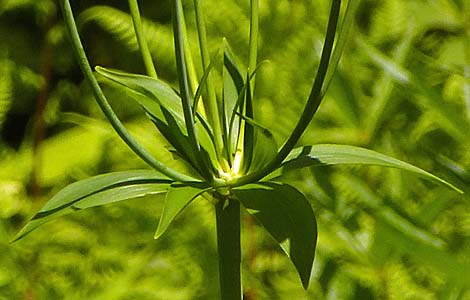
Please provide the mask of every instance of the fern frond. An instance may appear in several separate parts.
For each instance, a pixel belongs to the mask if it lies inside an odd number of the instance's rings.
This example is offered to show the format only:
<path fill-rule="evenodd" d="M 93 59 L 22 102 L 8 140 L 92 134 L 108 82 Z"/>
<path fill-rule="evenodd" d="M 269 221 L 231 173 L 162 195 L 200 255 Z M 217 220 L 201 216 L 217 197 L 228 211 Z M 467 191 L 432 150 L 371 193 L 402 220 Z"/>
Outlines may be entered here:
<path fill-rule="evenodd" d="M 80 28 L 92 23 L 98 26 L 111 35 L 113 38 L 131 51 L 138 51 L 138 45 L 131 17 L 129 14 L 114 8 L 107 6 L 94 6 L 80 13 L 79 20 Z M 173 38 L 170 27 L 158 24 L 144 19 L 143 22 L 144 33 L 147 38 L 150 51 L 158 67 L 160 64 L 170 65 L 174 64 L 174 54 Z"/>

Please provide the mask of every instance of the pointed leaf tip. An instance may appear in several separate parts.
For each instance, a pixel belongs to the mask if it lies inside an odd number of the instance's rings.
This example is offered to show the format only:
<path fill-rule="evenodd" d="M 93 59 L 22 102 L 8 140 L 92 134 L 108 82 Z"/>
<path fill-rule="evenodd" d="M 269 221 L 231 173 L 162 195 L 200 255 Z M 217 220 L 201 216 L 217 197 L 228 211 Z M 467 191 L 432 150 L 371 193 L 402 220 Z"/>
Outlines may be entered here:
<path fill-rule="evenodd" d="M 175 218 L 196 198 L 200 195 L 206 191 L 206 190 L 190 186 L 171 186 L 168 190 L 165 200 L 165 204 L 163 210 L 156 232 L 153 239 L 159 239 L 166 231 Z"/>
<path fill-rule="evenodd" d="M 440 183 L 463 195 L 463 191 L 454 185 L 420 168 L 392 157 L 367 149 L 355 146 L 335 144 L 317 144 L 319 145 L 307 146 L 294 149 L 284 161 L 280 170 L 282 173 L 287 171 L 315 165 L 359 164 L 374 165 L 396 168 L 414 173 L 426 179 Z"/>
<path fill-rule="evenodd" d="M 307 290 L 309 283 L 310 277 L 314 259 L 317 239 L 317 225 L 315 215 L 311 206 L 303 194 L 288 184 L 270 183 L 251 184 L 234 189 L 233 192 L 249 213 L 253 215 L 273 237 L 288 256 L 294 265 L 300 277 L 303 287 Z"/>
<path fill-rule="evenodd" d="M 60 217 L 78 210 L 99 206 L 116 202 L 141 197 L 146 195 L 166 192 L 171 180 L 152 170 L 137 170 L 133 171 L 128 171 L 118 172 L 100 175 L 82 180 L 71 184 L 60 191 L 45 204 L 39 211 L 20 231 L 11 241 L 10 243 L 16 242 L 40 226 L 56 218 Z"/>

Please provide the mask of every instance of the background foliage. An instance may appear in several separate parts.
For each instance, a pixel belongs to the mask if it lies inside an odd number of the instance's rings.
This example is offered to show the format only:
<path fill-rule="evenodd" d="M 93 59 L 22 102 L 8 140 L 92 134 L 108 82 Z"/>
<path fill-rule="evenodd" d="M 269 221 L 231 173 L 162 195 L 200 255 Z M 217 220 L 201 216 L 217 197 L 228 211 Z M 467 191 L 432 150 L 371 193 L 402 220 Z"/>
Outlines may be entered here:
<path fill-rule="evenodd" d="M 247 299 L 432 299 L 447 300 L 470 299 L 470 138 L 470 4 L 462 0 L 363 0 L 357 12 L 351 38 L 323 105 L 301 143 L 343 143 L 363 146 L 408 161 L 455 183 L 467 193 L 462 195 L 399 171 L 370 167 L 331 167 L 299 172 L 288 178 L 307 195 L 317 214 L 319 229 L 319 242 L 312 281 L 308 290 L 304 292 L 293 267 L 273 241 L 251 218 L 245 217 L 243 230 L 244 282 Z M 16 244 L 8 245 L 9 239 L 48 198 L 68 183 L 104 172 L 143 167 L 144 163 L 134 157 L 106 124 L 73 58 L 56 2 L 49 0 L 1 0 L 0 5 L 0 241 L 0 300 L 21 299 L 216 299 L 218 292 L 215 235 L 212 206 L 201 202 L 194 203 L 158 242 L 152 239 L 163 204 L 160 196 L 144 198 L 110 207 L 92 209 L 52 222 Z M 329 1 L 265 0 L 261 2 L 261 60 L 266 60 L 257 77 L 259 102 L 255 107 L 264 124 L 271 128 L 280 144 L 292 128 L 304 104 L 318 60 L 325 28 Z M 125 1 L 103 1 L 73 1 L 87 52 L 93 64 L 144 73 Z M 225 36 L 242 59 L 247 54 L 249 1 L 225 1 L 205 0 L 205 6 L 211 44 L 215 54 Z M 164 1 L 141 1 L 146 33 L 160 76 L 172 84 L 176 78 L 169 4 Z M 157 149 L 155 140 L 140 110 L 108 89 L 113 106 L 129 127 L 148 146 Z M 186 1 L 188 16 L 193 15 L 191 1 Z M 193 28 L 193 19 L 188 17 L 189 28 Z"/>

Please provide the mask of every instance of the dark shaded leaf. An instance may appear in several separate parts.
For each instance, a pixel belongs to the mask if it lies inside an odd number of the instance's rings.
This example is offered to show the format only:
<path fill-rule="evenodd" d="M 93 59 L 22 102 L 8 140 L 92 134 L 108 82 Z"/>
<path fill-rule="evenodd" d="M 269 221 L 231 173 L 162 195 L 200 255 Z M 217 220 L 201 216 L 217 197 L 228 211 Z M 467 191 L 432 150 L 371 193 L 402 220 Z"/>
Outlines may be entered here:
<path fill-rule="evenodd" d="M 224 39 L 224 58 L 223 79 L 224 83 L 223 98 L 223 123 L 225 130 L 225 141 L 226 145 L 229 145 L 230 149 L 227 149 L 228 153 L 228 157 L 230 157 L 236 149 L 237 139 L 235 138 L 238 134 L 239 123 L 239 119 L 235 117 L 234 112 L 239 104 L 245 85 L 242 74 L 238 65 L 236 62 L 237 60 L 230 47 L 226 39 Z"/>
<path fill-rule="evenodd" d="M 250 184 L 233 190 L 233 194 L 237 197 L 249 213 L 253 215 L 274 238 L 289 257 L 293 263 L 298 272 L 305 290 L 308 286 L 314 258 L 317 238 L 317 226 L 315 216 L 311 206 L 304 196 L 292 186 L 270 182 L 261 184 Z"/>
<path fill-rule="evenodd" d="M 243 165 L 242 169 L 244 173 L 250 168 L 253 158 L 255 139 L 254 127 L 253 123 L 245 121 L 244 126 L 244 130 L 243 139 L 244 137 L 243 146 Z M 246 83 L 247 86 L 245 95 L 245 99 L 244 116 L 246 116 L 246 119 L 254 119 L 253 105 L 252 98 L 252 92 L 249 73 L 247 74 Z"/>

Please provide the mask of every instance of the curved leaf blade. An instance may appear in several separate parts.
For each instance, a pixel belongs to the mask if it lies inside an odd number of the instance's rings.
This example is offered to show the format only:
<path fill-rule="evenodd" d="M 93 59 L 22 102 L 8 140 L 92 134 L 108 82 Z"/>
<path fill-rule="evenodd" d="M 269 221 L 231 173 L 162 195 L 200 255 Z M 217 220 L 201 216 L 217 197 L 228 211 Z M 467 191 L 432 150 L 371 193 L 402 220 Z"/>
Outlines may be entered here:
<path fill-rule="evenodd" d="M 178 185 L 174 185 L 169 188 L 166 195 L 164 208 L 154 237 L 156 239 L 160 238 L 166 231 L 175 218 L 196 198 L 207 190 L 202 189 L 190 186 Z"/>
<path fill-rule="evenodd" d="M 284 161 L 280 169 L 281 173 L 287 171 L 315 165 L 359 164 L 374 165 L 396 168 L 414 173 L 422 177 L 442 184 L 460 193 L 464 193 L 460 189 L 448 182 L 422 169 L 405 162 L 371 150 L 354 146 L 334 144 L 317 144 L 319 145 L 307 146 L 294 149 Z"/>
<path fill-rule="evenodd" d="M 38 227 L 58 217 L 71 213 L 75 211 L 97 206 L 108 204 L 152 194 L 165 193 L 172 181 L 156 172 L 149 170 L 138 170 L 136 171 L 128 171 L 105 174 L 85 179 L 71 184 L 60 191 L 43 206 L 38 212 L 22 229 L 15 237 L 12 242 L 19 240 Z"/>
<path fill-rule="evenodd" d="M 150 112 L 154 113 L 150 108 L 155 105 L 158 104 L 164 107 L 175 115 L 182 122 L 184 121 L 183 112 L 181 105 L 181 98 L 173 89 L 170 85 L 163 81 L 149 76 L 128 73 L 97 66 L 95 69 L 100 75 L 133 91 L 146 96 L 150 102 L 143 102 L 143 99 L 139 99 L 139 103 L 143 106 L 149 109 Z"/>
<path fill-rule="evenodd" d="M 170 85 L 163 81 L 152 77 L 128 73 L 120 71 L 107 69 L 102 67 L 96 67 L 96 71 L 105 78 L 132 92 L 132 98 L 149 114 L 152 121 L 156 122 L 158 128 L 168 141 L 171 143 L 187 157 L 196 155 L 190 153 L 188 148 L 190 141 L 187 132 L 183 110 L 181 104 L 181 98 L 173 89 Z M 200 145 L 206 151 L 209 156 L 211 161 L 216 162 L 217 158 L 214 145 L 214 139 L 209 129 L 204 126 L 203 121 L 195 122 L 195 128 Z"/>
<path fill-rule="evenodd" d="M 253 144 L 253 152 L 250 166 L 250 170 L 255 171 L 261 169 L 274 159 L 277 154 L 278 147 L 273 135 L 268 128 L 259 123 L 252 119 L 242 115 L 240 115 L 243 120 L 248 124 L 253 127 L 253 141 L 251 141 Z"/>
<path fill-rule="evenodd" d="M 307 289 L 313 264 L 315 253 L 317 237 L 317 225 L 313 209 L 303 194 L 291 186 L 283 184 L 269 182 L 260 184 L 251 184 L 234 189 L 233 192 L 236 197 L 243 205 L 249 213 L 253 215 L 274 238 L 289 257 L 297 270 L 304 288 Z"/>

